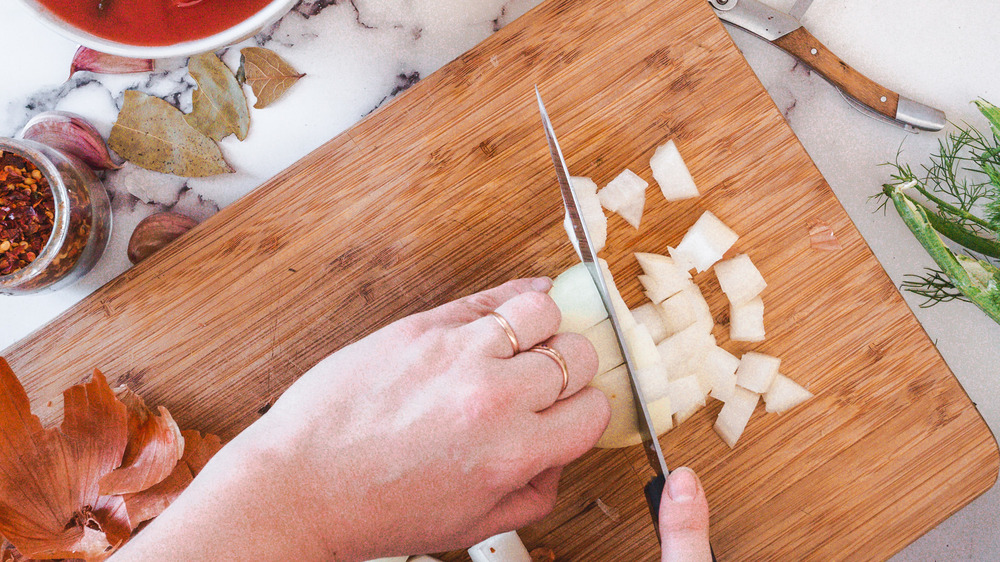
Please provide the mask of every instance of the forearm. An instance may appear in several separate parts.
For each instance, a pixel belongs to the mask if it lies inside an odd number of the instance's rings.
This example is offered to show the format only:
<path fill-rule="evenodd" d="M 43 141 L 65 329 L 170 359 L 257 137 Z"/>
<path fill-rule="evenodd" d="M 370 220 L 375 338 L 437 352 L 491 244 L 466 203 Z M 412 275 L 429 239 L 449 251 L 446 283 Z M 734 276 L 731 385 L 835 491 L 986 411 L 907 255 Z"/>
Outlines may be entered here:
<path fill-rule="evenodd" d="M 288 560 L 290 556 L 297 560 L 354 560 L 361 557 L 355 545 L 346 544 L 338 553 L 328 545 L 331 529 L 317 529 L 319 525 L 336 524 L 336 517 L 319 513 L 310 505 L 302 486 L 286 477 L 293 473 L 286 468 L 289 457 L 273 446 L 262 447 L 257 444 L 282 442 L 284 446 L 294 446 L 289 439 L 261 439 L 257 428 L 251 427 L 219 452 L 177 500 L 111 559 L 115 562 L 134 560 L 180 561 L 201 560 Z"/>

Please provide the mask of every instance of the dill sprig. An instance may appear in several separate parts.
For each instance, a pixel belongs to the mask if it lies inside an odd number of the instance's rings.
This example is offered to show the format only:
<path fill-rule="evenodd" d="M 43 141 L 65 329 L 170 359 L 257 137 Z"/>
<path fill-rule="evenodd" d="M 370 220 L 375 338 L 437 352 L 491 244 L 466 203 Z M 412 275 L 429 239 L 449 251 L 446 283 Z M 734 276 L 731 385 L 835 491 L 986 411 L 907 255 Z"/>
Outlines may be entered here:
<path fill-rule="evenodd" d="M 901 150 L 897 152 L 896 161 L 885 165 L 892 167 L 891 180 L 875 198 L 884 198 L 878 208 L 884 210 L 890 200 L 906 225 L 935 261 L 940 269 L 928 269 L 925 275 L 908 275 L 901 288 L 924 297 L 923 307 L 953 300 L 972 301 L 1000 324 L 1000 272 L 996 261 L 1000 256 L 1000 109 L 984 100 L 976 100 L 976 106 L 991 125 L 986 134 L 967 122 L 939 141 L 937 149 L 919 174 L 908 164 L 900 161 Z M 964 251 L 954 250 L 946 245 L 941 236 L 948 238 Z"/>

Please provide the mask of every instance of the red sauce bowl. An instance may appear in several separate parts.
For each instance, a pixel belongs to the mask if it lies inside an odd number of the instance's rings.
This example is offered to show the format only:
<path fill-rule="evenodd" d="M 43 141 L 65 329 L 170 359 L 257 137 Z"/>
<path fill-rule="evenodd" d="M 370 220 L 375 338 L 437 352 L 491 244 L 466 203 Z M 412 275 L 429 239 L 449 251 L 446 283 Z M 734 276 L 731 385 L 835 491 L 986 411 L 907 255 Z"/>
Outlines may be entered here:
<path fill-rule="evenodd" d="M 248 38 L 286 14 L 299 0 L 18 0 L 52 29 L 75 42 L 100 52 L 128 57 L 151 59 L 188 56 L 221 48 Z"/>

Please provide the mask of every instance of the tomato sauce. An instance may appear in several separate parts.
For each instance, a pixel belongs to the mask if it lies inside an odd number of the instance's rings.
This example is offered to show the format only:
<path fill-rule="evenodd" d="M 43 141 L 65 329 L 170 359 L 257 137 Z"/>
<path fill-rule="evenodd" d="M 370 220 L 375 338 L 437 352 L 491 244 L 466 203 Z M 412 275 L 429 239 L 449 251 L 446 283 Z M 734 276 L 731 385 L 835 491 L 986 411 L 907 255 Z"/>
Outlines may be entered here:
<path fill-rule="evenodd" d="M 272 1 L 270 0 L 36 0 L 58 17 L 73 26 L 97 36 L 121 43 L 145 46 L 162 46 L 206 37 L 222 31 L 250 17 Z"/>

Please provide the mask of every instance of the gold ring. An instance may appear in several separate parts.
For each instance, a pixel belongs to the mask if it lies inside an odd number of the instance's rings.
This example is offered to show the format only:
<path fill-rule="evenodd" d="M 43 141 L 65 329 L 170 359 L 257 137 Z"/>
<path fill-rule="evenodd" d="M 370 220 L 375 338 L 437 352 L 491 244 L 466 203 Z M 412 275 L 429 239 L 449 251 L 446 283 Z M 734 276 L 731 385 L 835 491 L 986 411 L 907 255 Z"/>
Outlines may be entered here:
<path fill-rule="evenodd" d="M 569 380 L 569 374 L 568 365 L 564 357 L 555 349 L 546 345 L 540 344 L 534 346 L 528 350 L 540 353 L 549 357 L 555 361 L 559 366 L 562 372 L 562 386 L 557 397 L 557 401 L 562 395 L 568 386 Z"/>
<path fill-rule="evenodd" d="M 490 311 L 489 314 L 496 319 L 506 334 L 512 346 L 514 355 L 520 352 L 520 344 L 513 329 L 507 320 L 500 314 L 495 311 Z"/>

